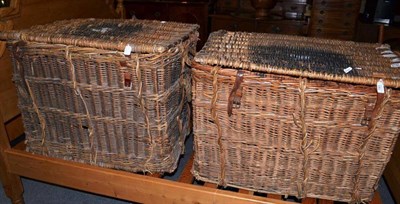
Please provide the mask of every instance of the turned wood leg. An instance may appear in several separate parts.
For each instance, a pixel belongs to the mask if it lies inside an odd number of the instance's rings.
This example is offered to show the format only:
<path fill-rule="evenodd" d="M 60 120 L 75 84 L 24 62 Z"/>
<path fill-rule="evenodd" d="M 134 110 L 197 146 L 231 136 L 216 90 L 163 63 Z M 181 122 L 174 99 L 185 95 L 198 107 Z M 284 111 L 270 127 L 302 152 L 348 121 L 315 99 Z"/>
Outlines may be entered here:
<path fill-rule="evenodd" d="M 11 202 L 14 204 L 22 204 L 24 203 L 23 196 L 23 188 L 20 176 L 13 174 L 9 173 L 8 168 L 8 161 L 7 156 L 5 152 L 5 150 L 10 149 L 10 142 L 7 135 L 5 128 L 4 122 L 1 111 L 0 109 L 0 179 L 2 183 L 6 196 L 10 198 Z"/>
<path fill-rule="evenodd" d="M 23 187 L 19 176 L 13 175 L 14 174 L 5 173 L 4 177 L 3 175 L 2 176 L 2 182 L 4 190 L 6 195 L 11 201 L 11 203 L 16 204 L 24 204 L 23 193 Z M 1 175 L 2 173 L 3 174 L 3 170 L 1 170 Z M 4 179 L 5 176 L 6 178 Z"/>

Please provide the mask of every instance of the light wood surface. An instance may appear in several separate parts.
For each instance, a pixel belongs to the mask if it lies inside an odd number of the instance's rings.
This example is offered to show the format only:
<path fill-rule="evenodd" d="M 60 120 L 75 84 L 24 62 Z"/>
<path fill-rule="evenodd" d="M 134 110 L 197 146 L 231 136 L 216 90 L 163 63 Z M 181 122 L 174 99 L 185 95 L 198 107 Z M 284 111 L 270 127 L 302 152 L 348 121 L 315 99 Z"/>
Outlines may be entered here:
<path fill-rule="evenodd" d="M 205 187 L 171 181 L 163 179 L 108 169 L 101 168 L 93 166 L 34 155 L 18 150 L 5 150 L 9 160 L 9 171 L 15 174 L 34 179 L 95 193 L 127 200 L 143 203 L 216 203 L 229 203 L 233 204 L 250 203 L 288 203 L 288 202 L 242 194 Z"/>

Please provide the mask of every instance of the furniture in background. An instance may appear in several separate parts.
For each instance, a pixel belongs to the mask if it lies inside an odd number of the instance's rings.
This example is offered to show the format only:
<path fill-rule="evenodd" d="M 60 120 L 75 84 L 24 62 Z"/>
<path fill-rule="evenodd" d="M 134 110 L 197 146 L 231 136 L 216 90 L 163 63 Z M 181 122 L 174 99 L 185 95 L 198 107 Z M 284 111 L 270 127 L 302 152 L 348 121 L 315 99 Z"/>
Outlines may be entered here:
<path fill-rule="evenodd" d="M 265 18 L 259 18 L 255 15 L 255 11 L 250 4 L 250 0 L 241 0 L 227 1 L 221 0 L 216 2 L 214 12 L 210 15 L 211 27 L 211 31 L 222 29 L 236 31 L 261 32 L 308 36 L 346 40 L 351 40 L 354 38 L 356 23 L 361 2 L 360 0 L 314 0 L 310 1 L 302 0 L 280 0 L 272 11 L 270 16 Z"/>
<path fill-rule="evenodd" d="M 200 25 L 200 41 L 197 48 L 202 47 L 210 32 L 222 29 L 232 31 L 260 32 L 308 36 L 348 40 L 352 40 L 355 35 L 356 22 L 360 8 L 361 0 L 315 0 L 311 1 L 303 0 L 278 0 L 275 7 L 269 12 L 270 16 L 264 16 L 256 15 L 256 10 L 251 3 L 251 0 L 197 0 L 181 1 L 153 0 L 149 1 L 139 0 L 125 0 L 124 4 L 126 8 L 126 18 L 150 19 L 191 23 L 196 23 Z"/>
<path fill-rule="evenodd" d="M 375 43 L 380 41 L 382 43 L 388 43 L 396 50 L 400 50 L 400 48 L 396 42 L 400 40 L 400 25 L 388 25 L 369 23 L 368 23 L 360 21 L 357 22 L 356 31 L 356 35 L 354 40 L 360 42 L 364 42 Z M 382 29 L 382 30 L 381 40 L 379 34 L 380 33 L 380 29 Z"/>
<path fill-rule="evenodd" d="M 217 1 L 213 6 L 213 12 L 210 16 L 211 27 L 210 31 L 214 31 L 222 29 L 232 31 L 260 32 L 271 33 L 297 35 L 307 35 L 308 22 L 306 14 L 307 2 L 304 0 L 296 0 L 278 1 L 275 7 L 270 11 L 270 15 L 265 17 L 260 17 L 256 15 L 256 11 L 251 4 L 251 0 L 235 0 L 231 1 L 223 0 L 221 1 Z"/>
<path fill-rule="evenodd" d="M 207 0 L 187 1 L 180 1 L 174 0 L 170 1 L 162 0 L 125 0 L 124 2 L 126 13 L 126 18 L 131 18 L 146 19 L 166 21 L 174 21 L 186 23 L 191 23 L 200 25 L 199 34 L 200 41 L 198 43 L 197 48 L 200 49 L 204 44 L 207 39 L 208 33 L 208 19 L 209 3 Z"/>
<path fill-rule="evenodd" d="M 313 0 L 312 4 L 311 15 L 310 23 L 309 36 L 316 37 L 337 39 L 344 40 L 354 40 L 356 24 L 359 13 L 361 2 L 361 0 Z"/>

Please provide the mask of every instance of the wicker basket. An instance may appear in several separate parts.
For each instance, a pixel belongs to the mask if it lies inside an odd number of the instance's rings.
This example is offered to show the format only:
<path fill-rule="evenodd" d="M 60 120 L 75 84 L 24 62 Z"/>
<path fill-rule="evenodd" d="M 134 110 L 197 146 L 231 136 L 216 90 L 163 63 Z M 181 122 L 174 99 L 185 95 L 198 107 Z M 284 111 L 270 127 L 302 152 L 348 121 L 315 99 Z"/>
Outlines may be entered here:
<path fill-rule="evenodd" d="M 267 193 L 320 198 L 338 201 L 353 202 L 369 201 L 378 185 L 378 181 L 390 156 L 400 130 L 400 69 L 396 68 L 400 59 L 385 45 L 369 44 L 279 35 L 219 31 L 211 34 L 205 46 L 196 56 L 192 65 L 193 81 L 192 85 L 194 118 L 195 152 L 195 159 L 192 171 L 198 180 Z"/>
<path fill-rule="evenodd" d="M 190 98 L 190 70 L 186 64 L 190 61 L 198 38 L 197 25 L 141 20 L 113 20 L 77 19 L 79 20 L 61 21 L 49 25 L 39 26 L 26 30 L 1 33 L 0 38 L 8 41 L 14 65 L 14 79 L 18 92 L 20 108 L 22 112 L 27 140 L 27 150 L 34 153 L 112 168 L 130 171 L 173 172 L 183 148 L 184 138 L 191 132 L 189 102 Z"/>

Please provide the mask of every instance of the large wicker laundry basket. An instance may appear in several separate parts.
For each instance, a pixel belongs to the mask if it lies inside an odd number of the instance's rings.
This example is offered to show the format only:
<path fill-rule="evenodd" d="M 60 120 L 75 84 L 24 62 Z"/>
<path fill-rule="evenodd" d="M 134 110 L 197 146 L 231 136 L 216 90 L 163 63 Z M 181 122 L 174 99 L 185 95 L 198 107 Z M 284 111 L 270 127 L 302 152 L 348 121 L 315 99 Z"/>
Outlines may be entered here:
<path fill-rule="evenodd" d="M 27 150 L 33 153 L 82 162 L 110 168 L 121 169 L 129 171 L 170 172 L 175 170 L 179 157 L 182 152 L 185 137 L 190 133 L 190 110 L 187 104 L 190 99 L 190 70 L 187 65 L 195 49 L 198 36 L 198 25 L 141 20 L 80 19 L 57 22 L 24 30 L 1 33 L 0 38 L 8 41 L 14 65 L 14 78 L 19 98 L 19 105 L 23 118 L 27 140 Z"/>
<path fill-rule="evenodd" d="M 267 193 L 305 197 L 310 197 L 349 202 L 369 201 L 378 185 L 378 181 L 389 159 L 400 130 L 400 77 L 399 58 L 386 45 L 370 44 L 278 35 L 219 31 L 211 34 L 204 48 L 196 55 L 193 70 L 192 96 L 194 115 L 195 159 L 192 173 L 200 180 Z"/>

